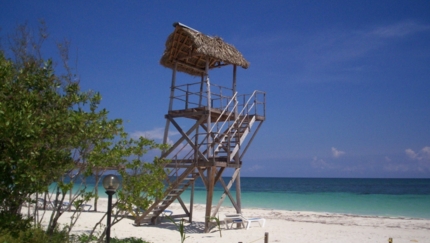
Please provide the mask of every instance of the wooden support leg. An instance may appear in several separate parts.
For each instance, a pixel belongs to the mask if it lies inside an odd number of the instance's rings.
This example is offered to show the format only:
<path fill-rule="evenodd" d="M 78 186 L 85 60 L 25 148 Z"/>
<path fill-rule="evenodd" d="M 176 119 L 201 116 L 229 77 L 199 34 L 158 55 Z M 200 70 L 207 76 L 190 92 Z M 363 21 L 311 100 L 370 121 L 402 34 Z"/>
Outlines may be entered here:
<path fill-rule="evenodd" d="M 195 182 L 193 181 L 191 185 L 191 189 L 190 202 L 190 209 L 189 218 L 189 222 L 192 223 L 193 214 L 194 200 L 194 194 L 195 186 Z"/>
<path fill-rule="evenodd" d="M 215 179 L 216 168 L 214 167 L 209 167 L 207 170 L 207 180 L 208 184 L 207 189 L 206 210 L 205 217 L 205 233 L 208 233 L 210 230 L 210 221 L 212 205 L 213 195 Z"/>

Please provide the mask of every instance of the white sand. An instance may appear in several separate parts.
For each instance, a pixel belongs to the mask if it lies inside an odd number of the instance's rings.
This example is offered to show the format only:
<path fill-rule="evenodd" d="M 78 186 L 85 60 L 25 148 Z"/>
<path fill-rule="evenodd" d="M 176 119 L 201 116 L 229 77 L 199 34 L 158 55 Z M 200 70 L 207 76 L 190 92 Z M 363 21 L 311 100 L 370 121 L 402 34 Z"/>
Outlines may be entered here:
<path fill-rule="evenodd" d="M 405 218 L 395 218 L 324 213 L 304 212 L 245 208 L 242 213 L 246 217 L 261 217 L 267 220 L 264 228 L 260 227 L 258 223 L 254 222 L 249 230 L 243 229 L 226 229 L 225 224 L 221 225 L 222 238 L 217 228 L 212 229 L 210 233 L 202 233 L 204 226 L 204 205 L 195 205 L 192 224 L 185 222 L 187 238 L 185 242 L 190 243 L 198 243 L 227 242 L 231 243 L 242 242 L 246 243 L 263 242 L 266 231 L 269 235 L 269 242 L 321 243 L 326 242 L 335 242 L 362 243 L 366 242 L 385 243 L 391 237 L 394 243 L 430 242 L 430 220 Z M 180 235 L 173 223 L 167 220 L 157 225 L 148 225 L 137 227 L 133 226 L 133 219 L 124 219 L 112 227 L 110 236 L 119 238 L 136 237 L 153 243 L 164 242 L 180 242 Z M 88 233 L 105 213 L 99 212 L 86 212 L 81 215 L 79 220 L 72 230 L 76 234 Z M 234 208 L 222 207 L 219 213 L 220 219 L 224 219 L 224 214 L 235 213 Z M 184 214 L 178 203 L 168 208 L 176 214 Z M 107 199 L 99 199 L 98 210 L 107 210 Z M 70 219 L 72 212 L 65 212 L 60 219 L 60 223 L 67 223 Z M 45 217 L 46 223 L 49 217 L 49 210 Z"/>

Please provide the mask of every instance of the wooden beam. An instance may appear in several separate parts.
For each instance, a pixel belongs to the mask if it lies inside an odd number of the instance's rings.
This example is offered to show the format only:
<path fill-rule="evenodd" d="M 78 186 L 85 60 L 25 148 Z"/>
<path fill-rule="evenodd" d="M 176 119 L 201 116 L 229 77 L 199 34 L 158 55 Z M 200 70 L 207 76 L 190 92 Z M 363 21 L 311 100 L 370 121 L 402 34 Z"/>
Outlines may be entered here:
<path fill-rule="evenodd" d="M 207 95 L 206 93 L 207 99 L 207 106 L 209 111 L 211 111 L 211 87 L 209 75 L 209 60 L 206 60 L 205 74 L 206 80 L 206 87 Z M 211 128 L 210 130 L 211 124 L 211 117 L 210 113 L 208 117 L 207 115 L 207 130 L 206 128 L 207 136 L 206 135 L 207 143 L 207 156 L 210 157 L 212 156 L 211 150 L 212 146 L 211 137 L 209 136 L 211 132 Z"/>
<path fill-rule="evenodd" d="M 186 43 L 187 39 L 188 41 L 188 36 L 186 35 L 182 35 L 182 32 L 179 32 L 179 36 L 177 40 L 176 41 L 177 45 L 176 48 L 176 52 L 174 54 L 173 59 L 177 59 L 179 55 L 179 54 L 182 50 L 182 47 L 186 46 L 187 48 Z M 181 40 L 181 37 L 183 37 L 183 40 Z M 173 45 L 172 46 L 173 48 Z"/>
<path fill-rule="evenodd" d="M 187 208 L 185 204 L 181 198 L 180 197 L 179 195 L 176 199 L 177 199 L 184 211 L 187 215 L 188 216 L 190 216 L 190 213 Z"/>
<path fill-rule="evenodd" d="M 200 58 L 201 56 L 201 55 L 194 52 L 194 47 L 192 47 L 189 51 L 188 53 L 187 53 L 183 51 L 182 52 L 187 55 L 179 58 L 176 59 L 179 61 L 186 61 L 191 58 Z"/>
<path fill-rule="evenodd" d="M 236 200 L 237 206 L 235 207 L 238 214 L 241 214 L 241 188 L 240 173 L 240 169 L 236 169 L 238 170 L 236 182 Z"/>
<path fill-rule="evenodd" d="M 217 213 L 222 204 L 226 196 L 228 195 L 232 203 L 236 210 L 237 212 L 237 205 L 235 201 L 231 195 L 229 191 L 229 190 L 233 184 L 236 179 L 237 176 L 240 169 L 236 169 L 232 176 L 232 177 L 227 187 L 221 177 L 221 179 L 220 181 L 223 186 L 225 191 L 224 192 L 221 197 L 214 211 L 215 213 L 211 216 L 215 218 L 216 211 Z M 222 179 L 222 183 L 221 181 Z"/>
<path fill-rule="evenodd" d="M 242 152 L 240 156 L 239 160 L 242 160 L 242 158 L 248 149 L 253 140 L 258 132 L 263 122 L 264 121 L 261 121 L 254 132 L 253 133 L 245 148 Z"/>
<path fill-rule="evenodd" d="M 207 191 L 208 189 L 208 182 L 204 174 L 204 170 L 200 169 L 202 168 L 197 168 L 199 174 L 206 189 Z"/>
<path fill-rule="evenodd" d="M 205 227 L 204 232 L 207 233 L 210 231 L 210 221 L 212 205 L 213 196 L 214 186 L 214 180 L 216 169 L 216 167 L 209 167 L 207 170 L 208 183 L 208 187 L 206 201 L 205 223 Z"/>
<path fill-rule="evenodd" d="M 224 173 L 225 167 L 221 167 L 218 171 L 215 178 L 215 184 L 220 178 L 223 179 L 221 178 L 223 171 Z"/>
<path fill-rule="evenodd" d="M 218 68 L 219 68 L 230 65 L 229 63 L 220 63 L 220 62 L 216 65 L 211 66 L 211 69 Z"/>
<path fill-rule="evenodd" d="M 190 135 L 195 128 L 199 126 L 199 122 L 202 122 L 206 119 L 204 118 L 206 117 L 202 116 L 199 121 L 194 124 L 193 127 L 188 130 L 187 133 L 184 133 L 184 131 L 182 129 L 170 115 L 166 115 L 166 116 L 175 127 L 181 134 L 182 136 L 169 150 L 164 153 L 163 152 L 162 158 L 164 158 L 169 154 L 184 140 L 186 140 L 195 151 L 197 151 L 199 156 L 200 157 L 207 162 L 209 162 L 208 160 L 199 150 L 194 144 L 188 136 Z"/>
<path fill-rule="evenodd" d="M 172 73 L 171 88 L 169 100 L 169 106 L 168 111 L 171 111 L 173 107 L 173 103 L 175 87 L 176 79 L 177 65 L 177 61 L 176 63 L 175 61 L 174 66 Z M 168 138 L 168 134 L 170 125 L 170 121 L 167 119 L 166 118 L 165 131 L 164 129 L 163 143 L 166 144 L 167 144 Z M 162 151 L 162 155 L 164 152 L 166 151 Z"/>
<path fill-rule="evenodd" d="M 190 224 L 192 222 L 193 214 L 194 198 L 195 185 L 195 181 L 193 181 L 191 185 L 191 190 L 190 201 L 190 205 L 189 220 Z"/>
<path fill-rule="evenodd" d="M 191 69 L 199 73 L 204 73 L 205 71 L 201 69 L 194 66 L 192 66 L 182 61 L 178 61 L 180 60 L 176 61 L 178 62 L 178 65 L 183 66 L 187 68 Z"/>

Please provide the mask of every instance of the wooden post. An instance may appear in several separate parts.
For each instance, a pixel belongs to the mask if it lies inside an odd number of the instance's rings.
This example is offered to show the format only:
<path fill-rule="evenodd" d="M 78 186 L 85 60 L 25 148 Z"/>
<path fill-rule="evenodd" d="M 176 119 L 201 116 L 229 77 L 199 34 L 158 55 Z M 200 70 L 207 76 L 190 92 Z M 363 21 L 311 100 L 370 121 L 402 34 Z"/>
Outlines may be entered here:
<path fill-rule="evenodd" d="M 212 166 L 207 169 L 207 183 L 208 181 L 207 190 L 206 208 L 205 221 L 205 233 L 208 233 L 210 229 L 210 224 L 211 210 L 213 198 L 214 183 L 215 171 L 215 167 Z M 212 145 L 211 144 L 211 138 L 210 134 L 211 128 L 211 115 L 209 114 L 207 117 L 206 137 L 207 145 L 206 155 L 208 160 L 212 156 L 211 149 Z M 210 86 L 209 73 L 208 75 L 209 69 L 209 61 L 207 58 L 205 70 L 207 90 L 207 107 L 210 113 L 211 110 L 211 99 Z M 212 157 L 212 163 L 214 160 Z"/>
<path fill-rule="evenodd" d="M 193 181 L 191 185 L 191 189 L 190 204 L 190 213 L 189 220 L 190 224 L 192 222 L 193 210 L 194 197 L 195 181 Z M 193 172 L 194 174 L 194 169 Z"/>
<path fill-rule="evenodd" d="M 202 75 L 201 78 L 200 86 L 199 101 L 199 107 L 203 106 L 202 105 L 203 91 L 203 86 L 205 79 L 204 80 L 204 75 Z"/>
<path fill-rule="evenodd" d="M 207 118 L 207 129 L 206 127 L 207 132 L 206 136 L 207 142 L 207 158 L 209 159 L 212 155 L 212 145 L 210 131 L 211 133 L 211 125 L 212 127 L 211 120 L 211 114 L 208 115 Z M 211 92 L 209 74 L 209 61 L 207 58 L 206 62 L 205 73 L 206 77 L 207 93 L 207 107 L 209 111 L 209 113 L 211 112 Z"/>
<path fill-rule="evenodd" d="M 264 241 L 266 243 L 270 242 L 269 241 L 269 233 L 267 232 L 265 232 Z"/>
<path fill-rule="evenodd" d="M 235 64 L 233 67 L 233 86 L 232 84 L 233 96 L 236 91 L 237 89 L 236 75 L 237 71 L 237 67 Z M 235 99 L 236 101 L 237 103 L 237 98 Z M 237 108 L 236 111 L 234 112 L 237 112 Z"/>
<path fill-rule="evenodd" d="M 240 172 L 239 170 L 238 175 L 236 181 L 236 196 L 237 210 L 236 208 L 237 213 L 241 213 L 241 187 L 240 176 Z M 236 92 L 237 85 L 236 83 L 237 67 L 235 64 L 233 67 L 233 94 L 237 93 Z M 238 105 L 237 96 L 235 96 L 235 108 L 234 112 L 235 116 L 235 120 L 238 119 Z M 237 152 L 234 157 L 235 162 L 238 166 L 240 162 L 240 156 L 239 152 Z M 236 141 L 237 141 L 241 138 L 237 137 L 235 137 Z M 235 125 L 238 126 L 238 124 Z M 238 127 L 235 128 L 238 129 Z"/>
<path fill-rule="evenodd" d="M 236 180 L 236 198 L 237 210 L 236 210 L 239 215 L 241 212 L 241 190 L 240 173 L 240 169 L 237 170 L 239 170 L 238 173 Z"/>
<path fill-rule="evenodd" d="M 201 78 L 199 94 L 199 102 L 198 107 L 202 107 L 203 92 L 203 88 L 205 79 L 204 80 L 204 76 L 202 73 Z M 197 128 L 196 126 L 195 139 L 195 145 L 198 145 L 199 143 L 199 130 L 200 126 L 198 126 Z M 195 166 L 199 159 L 199 156 L 196 150 L 194 150 L 194 160 Z"/>
<path fill-rule="evenodd" d="M 208 182 L 207 189 L 206 209 L 205 218 L 205 233 L 208 233 L 210 230 L 210 221 L 212 204 L 214 187 L 214 181 L 215 173 L 216 171 L 214 166 L 207 168 L 207 184 Z"/>
<path fill-rule="evenodd" d="M 171 87 L 170 98 L 169 107 L 169 111 L 171 111 L 173 107 L 174 94 L 176 82 L 176 75 L 177 67 L 177 63 L 175 60 L 174 67 L 172 73 Z"/>
<path fill-rule="evenodd" d="M 170 96 L 169 106 L 168 111 L 170 111 L 173 109 L 174 91 L 175 91 L 176 79 L 177 63 L 175 60 L 174 67 L 172 73 L 171 87 Z M 168 134 L 170 123 L 169 119 L 166 119 L 163 141 L 164 144 L 167 144 L 168 136 Z M 165 152 L 164 150 L 160 152 L 163 154 Z"/>

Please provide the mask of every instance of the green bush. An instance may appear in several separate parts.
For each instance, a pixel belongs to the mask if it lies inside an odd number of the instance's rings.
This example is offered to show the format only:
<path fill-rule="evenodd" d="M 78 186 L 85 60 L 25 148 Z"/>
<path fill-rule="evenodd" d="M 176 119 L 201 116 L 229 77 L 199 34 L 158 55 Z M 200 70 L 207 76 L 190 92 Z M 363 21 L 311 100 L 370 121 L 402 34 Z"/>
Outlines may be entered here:
<path fill-rule="evenodd" d="M 111 243 L 150 243 L 145 241 L 144 241 L 141 239 L 133 237 L 129 238 L 125 238 L 123 239 L 113 238 L 111 239 Z"/>
<path fill-rule="evenodd" d="M 90 238 L 88 235 L 83 234 L 78 236 L 72 235 L 69 237 L 66 231 L 55 230 L 53 234 L 50 237 L 41 227 L 34 227 L 17 233 L 16 235 L 7 230 L 0 230 L 0 243 L 56 243 L 86 243 L 91 242 L 98 239 L 94 236 Z M 115 238 L 111 238 L 111 243 L 150 243 L 139 238 L 130 237 L 122 239 Z"/>
<path fill-rule="evenodd" d="M 31 227 L 31 218 L 26 219 L 20 214 L 12 214 L 6 211 L 2 211 L 1 213 L 0 211 L 0 231 L 4 231 L 11 235 L 11 236 L 16 237 L 20 234 L 20 232 L 24 231 Z"/>
<path fill-rule="evenodd" d="M 53 243 L 69 243 L 67 232 L 61 231 L 56 230 L 51 236 L 47 235 L 45 231 L 39 227 L 33 227 L 35 228 L 30 228 L 23 231 L 17 232 L 12 233 L 11 231 L 7 230 L 2 230 L 0 233 L 0 243 L 25 243 L 29 242 L 34 243 L 44 243 L 48 242 Z"/>
<path fill-rule="evenodd" d="M 84 243 L 90 242 L 92 241 L 96 241 L 97 239 L 97 237 L 93 235 L 90 238 L 90 236 L 86 234 L 82 234 L 78 236 L 72 235 L 73 238 L 77 238 L 77 241 L 75 242 Z"/>

